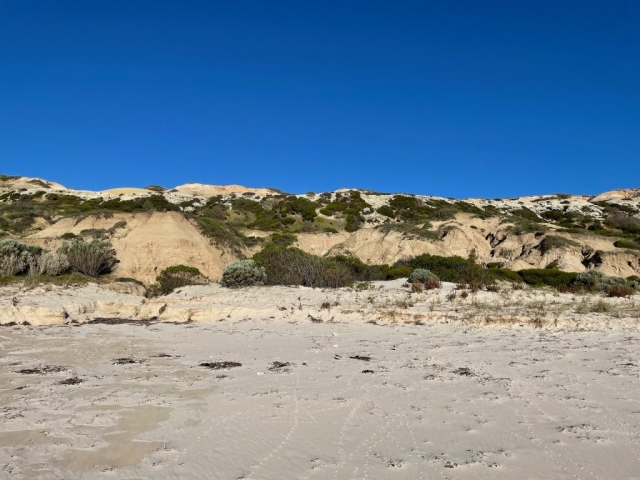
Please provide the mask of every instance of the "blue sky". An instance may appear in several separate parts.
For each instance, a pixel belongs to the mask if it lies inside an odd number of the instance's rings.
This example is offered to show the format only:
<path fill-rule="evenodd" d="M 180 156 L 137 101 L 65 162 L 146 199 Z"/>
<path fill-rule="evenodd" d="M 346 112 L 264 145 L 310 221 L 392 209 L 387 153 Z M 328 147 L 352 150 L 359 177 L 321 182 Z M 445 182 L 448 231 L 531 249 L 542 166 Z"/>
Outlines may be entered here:
<path fill-rule="evenodd" d="M 614 188 L 640 187 L 640 2 L 634 1 L 338 1 L 134 1 L 0 0 L 0 173 L 45 177 L 75 188 L 101 189 L 119 186 L 176 185 L 188 182 L 276 187 L 291 192 L 323 191 L 346 187 L 458 197 L 496 197 L 543 193 L 595 193 Z"/>

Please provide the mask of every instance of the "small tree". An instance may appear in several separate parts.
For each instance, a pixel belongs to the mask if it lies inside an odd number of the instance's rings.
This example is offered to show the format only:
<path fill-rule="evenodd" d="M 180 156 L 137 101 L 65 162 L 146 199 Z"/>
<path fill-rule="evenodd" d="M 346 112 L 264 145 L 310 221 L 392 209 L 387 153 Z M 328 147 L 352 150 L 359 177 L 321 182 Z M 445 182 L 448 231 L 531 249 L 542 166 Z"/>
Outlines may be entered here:
<path fill-rule="evenodd" d="M 95 278 L 102 274 L 111 273 L 119 261 L 116 259 L 116 253 L 109 240 L 96 240 L 90 242 L 86 242 L 79 240 L 64 244 L 57 252 L 65 255 L 71 268 L 76 271 Z"/>

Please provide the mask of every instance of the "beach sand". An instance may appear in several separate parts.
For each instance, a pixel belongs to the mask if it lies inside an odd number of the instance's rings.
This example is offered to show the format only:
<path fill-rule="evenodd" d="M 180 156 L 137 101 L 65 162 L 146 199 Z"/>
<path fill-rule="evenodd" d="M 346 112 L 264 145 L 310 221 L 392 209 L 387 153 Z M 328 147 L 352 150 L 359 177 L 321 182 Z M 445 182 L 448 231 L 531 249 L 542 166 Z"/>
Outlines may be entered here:
<path fill-rule="evenodd" d="M 640 477 L 640 405 L 639 372 L 640 334 L 630 329 L 566 331 L 450 323 L 379 325 L 341 321 L 337 314 L 332 322 L 277 318 L 178 324 L 165 323 L 73 324 L 58 326 L 13 326 L 0 328 L 0 478 L 107 478 L 271 479 L 634 479 Z"/>

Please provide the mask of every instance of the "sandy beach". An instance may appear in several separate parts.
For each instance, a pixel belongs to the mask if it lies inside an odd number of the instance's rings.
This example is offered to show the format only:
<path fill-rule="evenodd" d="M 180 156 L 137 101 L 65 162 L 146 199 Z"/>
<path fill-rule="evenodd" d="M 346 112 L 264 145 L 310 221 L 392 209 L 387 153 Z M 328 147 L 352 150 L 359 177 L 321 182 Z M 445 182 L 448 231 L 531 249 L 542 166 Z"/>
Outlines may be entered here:
<path fill-rule="evenodd" d="M 640 477 L 640 394 L 638 389 L 640 337 L 636 326 L 570 331 L 522 326 L 465 324 L 461 322 L 375 324 L 343 322 L 334 309 L 333 320 L 317 321 L 285 317 L 220 319 L 207 323 L 70 323 L 54 326 L 9 326 L 0 329 L 0 479 L 81 478 L 308 479 L 570 479 L 632 479 Z"/>

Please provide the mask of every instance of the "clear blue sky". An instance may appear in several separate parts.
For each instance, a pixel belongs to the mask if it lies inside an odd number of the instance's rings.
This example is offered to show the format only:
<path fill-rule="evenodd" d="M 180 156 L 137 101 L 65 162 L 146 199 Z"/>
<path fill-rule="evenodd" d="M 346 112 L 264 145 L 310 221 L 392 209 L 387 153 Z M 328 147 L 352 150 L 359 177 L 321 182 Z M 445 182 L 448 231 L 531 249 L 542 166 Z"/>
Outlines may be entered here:
<path fill-rule="evenodd" d="M 640 1 L 632 0 L 384 1 L 288 1 L 0 0 L 0 173 L 45 177 L 76 188 L 96 189 L 157 184 L 169 187 L 188 182 L 277 187 L 288 192 L 324 191 L 344 187 L 462 197 L 475 196 L 494 197 L 541 193 L 594 193 L 614 188 L 640 187 Z"/>

